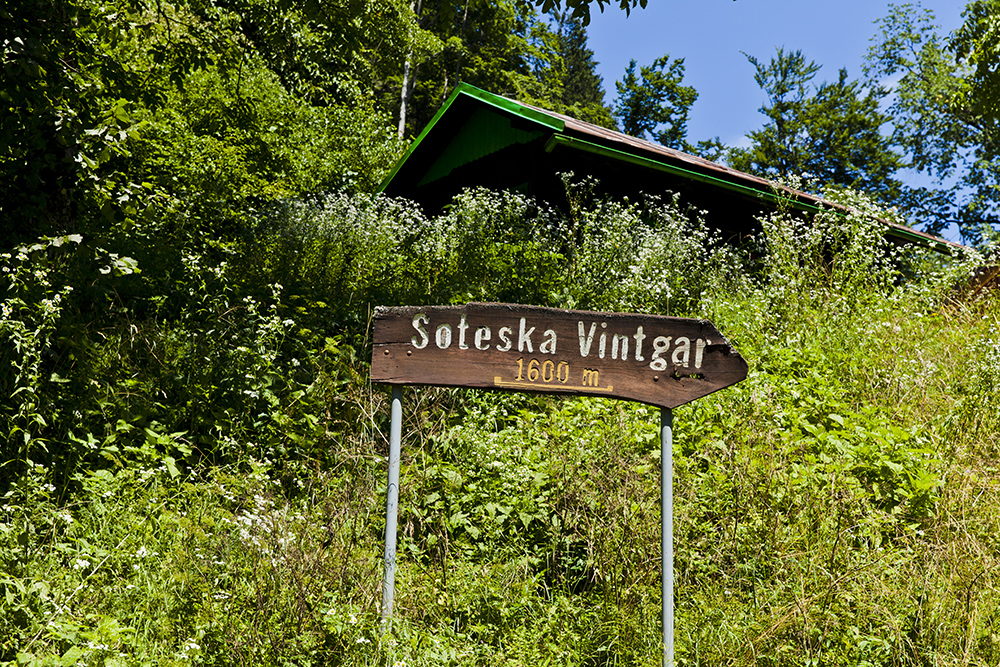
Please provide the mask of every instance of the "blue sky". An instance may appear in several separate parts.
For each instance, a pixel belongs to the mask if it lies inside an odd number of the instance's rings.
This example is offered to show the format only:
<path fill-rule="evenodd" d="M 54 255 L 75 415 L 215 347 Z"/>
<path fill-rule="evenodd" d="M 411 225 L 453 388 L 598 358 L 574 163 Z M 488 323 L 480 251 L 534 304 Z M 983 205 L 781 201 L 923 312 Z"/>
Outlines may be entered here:
<path fill-rule="evenodd" d="M 687 139 L 693 142 L 717 136 L 727 145 L 739 145 L 746 133 L 761 126 L 764 118 L 758 111 L 765 99 L 753 78 L 753 69 L 741 51 L 767 62 L 779 47 L 802 51 L 806 57 L 823 66 L 815 81 L 836 80 L 840 67 L 847 67 L 849 78 L 860 78 L 862 60 L 877 29 L 874 22 L 888 13 L 888 1 L 872 0 L 650 0 L 646 9 L 635 9 L 628 18 L 614 3 L 602 13 L 595 10 L 588 32 L 589 46 L 594 51 L 608 103 L 615 97 L 615 81 L 621 78 L 631 58 L 646 66 L 662 54 L 685 58 L 685 83 L 694 86 L 700 95 L 691 112 Z M 960 26 L 965 0 L 926 0 L 921 6 L 934 12 L 939 25 L 949 32 Z"/>
<path fill-rule="evenodd" d="M 633 57 L 639 65 L 647 65 L 663 54 L 685 59 L 685 84 L 694 86 L 700 95 L 691 110 L 688 126 L 688 142 L 718 137 L 727 146 L 746 146 L 745 134 L 762 126 L 765 118 L 758 110 L 766 100 L 753 78 L 754 69 L 742 52 L 752 55 L 762 62 L 768 62 L 778 47 L 802 51 L 805 57 L 822 66 L 814 81 L 836 81 L 840 67 L 847 67 L 849 78 L 861 78 L 863 60 L 873 37 L 879 32 L 875 21 L 888 14 L 889 1 L 879 0 L 649 0 L 647 8 L 635 10 L 628 16 L 613 3 L 602 13 L 595 10 L 588 31 L 588 46 L 593 50 L 609 104 L 616 95 L 615 84 Z M 925 0 L 920 6 L 933 12 L 944 33 L 960 27 L 965 0 Z M 930 180 L 915 173 L 902 173 L 900 179 L 912 185 L 928 185 Z M 945 237 L 957 241 L 957 230 L 945 230 Z"/>

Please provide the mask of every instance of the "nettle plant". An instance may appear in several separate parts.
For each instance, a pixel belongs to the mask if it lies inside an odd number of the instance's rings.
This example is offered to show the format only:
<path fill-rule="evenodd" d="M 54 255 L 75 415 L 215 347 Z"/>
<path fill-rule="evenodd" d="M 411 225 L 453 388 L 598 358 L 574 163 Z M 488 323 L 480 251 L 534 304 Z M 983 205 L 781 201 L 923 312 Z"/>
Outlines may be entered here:
<path fill-rule="evenodd" d="M 161 432 L 171 431 L 181 434 L 200 455 L 217 460 L 237 460 L 248 452 L 260 456 L 274 457 L 285 453 L 286 440 L 276 421 L 287 393 L 297 384 L 293 370 L 300 362 L 295 358 L 281 358 L 282 350 L 295 327 L 295 321 L 278 313 L 283 287 L 276 283 L 264 286 L 264 294 L 252 294 L 233 283 L 228 262 L 210 262 L 201 255 L 189 253 L 182 257 L 187 306 L 179 320 L 160 324 L 153 333 L 162 349 L 162 365 L 152 383 L 172 400 L 172 407 L 160 414 Z"/>
<path fill-rule="evenodd" d="M 4 293 L 0 308 L 0 434 L 3 440 L 0 470 L 0 489 L 37 464 L 53 464 L 61 470 L 49 470 L 67 476 L 80 457 L 71 447 L 64 447 L 64 439 L 76 441 L 72 433 L 83 430 L 85 397 L 79 395 L 76 402 L 68 400 L 68 386 L 79 390 L 77 379 L 71 378 L 78 355 L 85 354 L 77 319 L 79 297 L 74 292 L 74 285 L 92 290 L 100 283 L 140 273 L 136 260 L 85 243 L 81 234 L 71 234 L 53 237 L 41 237 L 34 243 L 16 248 L 13 252 L 0 254 L 0 285 Z"/>
<path fill-rule="evenodd" d="M 6 289 L 0 307 L 0 421 L 3 439 L 1 489 L 22 474 L 26 486 L 29 472 L 34 467 L 33 458 L 47 458 L 49 445 L 47 430 L 54 418 L 51 403 L 52 388 L 64 380 L 56 372 L 47 372 L 46 356 L 52 352 L 62 316 L 68 304 L 68 298 L 73 289 L 71 285 L 59 285 L 59 275 L 50 257 L 57 257 L 65 247 L 82 243 L 79 234 L 41 239 L 35 244 L 20 247 L 12 253 L 0 254 L 3 272 L 0 282 Z"/>

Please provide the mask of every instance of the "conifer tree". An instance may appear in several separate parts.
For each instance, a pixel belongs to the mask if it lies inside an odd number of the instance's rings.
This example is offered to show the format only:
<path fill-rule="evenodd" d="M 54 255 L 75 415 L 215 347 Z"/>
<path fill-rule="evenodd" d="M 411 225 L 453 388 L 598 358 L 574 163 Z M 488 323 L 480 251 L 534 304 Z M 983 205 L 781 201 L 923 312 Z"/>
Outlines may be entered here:
<path fill-rule="evenodd" d="M 553 100 L 555 109 L 571 116 L 609 128 L 614 128 L 615 124 L 610 111 L 604 104 L 605 92 L 603 86 L 603 79 L 596 71 L 597 63 L 594 59 L 594 52 L 588 47 L 586 28 L 581 20 L 566 11 L 560 13 L 554 12 L 558 55 L 559 79 L 562 86 L 557 100 Z"/>
<path fill-rule="evenodd" d="M 602 78 L 597 74 L 593 51 L 588 48 L 586 30 L 580 22 L 569 17 L 565 25 L 560 26 L 559 37 L 559 45 L 565 71 L 562 100 L 564 104 L 571 105 L 577 103 L 587 104 L 597 102 L 603 102 L 604 93 L 602 85 Z"/>

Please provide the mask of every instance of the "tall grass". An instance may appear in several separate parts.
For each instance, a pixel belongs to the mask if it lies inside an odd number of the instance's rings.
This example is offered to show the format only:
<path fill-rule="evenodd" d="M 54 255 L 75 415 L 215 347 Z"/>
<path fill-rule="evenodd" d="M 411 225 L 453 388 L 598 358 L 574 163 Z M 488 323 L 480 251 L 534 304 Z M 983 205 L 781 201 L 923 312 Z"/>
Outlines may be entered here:
<path fill-rule="evenodd" d="M 367 326 L 372 305 L 492 300 L 708 317 L 751 363 L 748 380 L 676 410 L 674 455 L 677 648 L 679 665 L 967 665 L 1000 663 L 1000 468 L 997 464 L 997 384 L 1000 380 L 1000 308 L 991 292 L 967 301 L 956 291 L 978 258 L 943 259 L 884 245 L 872 215 L 887 215 L 852 197 L 857 215 L 771 216 L 757 248 L 729 248 L 672 199 L 632 205 L 578 199 L 567 216 L 515 196 L 470 191 L 441 216 L 428 217 L 410 204 L 367 197 L 338 197 L 286 206 L 260 222 L 224 266 L 206 257 L 187 261 L 189 316 L 130 321 L 130 346 L 111 328 L 94 344 L 93 367 L 74 370 L 93 387 L 68 439 L 54 414 L 36 434 L 48 444 L 20 457 L 0 511 L 0 664 L 659 665 L 659 447 L 656 412 L 638 404 L 423 388 L 406 390 L 396 617 L 388 634 L 378 624 L 388 397 L 367 381 Z M 39 362 L 32 396 L 67 398 Z M 50 315 L 37 359 L 57 341 L 62 311 Z M 6 310 L 3 333 L 35 316 Z M 67 459 L 44 454 L 61 447 L 75 454 L 73 469 L 54 470 Z M 181 394 L 171 368 L 192 368 Z M 181 422 L 201 414 L 197 442 Z"/>

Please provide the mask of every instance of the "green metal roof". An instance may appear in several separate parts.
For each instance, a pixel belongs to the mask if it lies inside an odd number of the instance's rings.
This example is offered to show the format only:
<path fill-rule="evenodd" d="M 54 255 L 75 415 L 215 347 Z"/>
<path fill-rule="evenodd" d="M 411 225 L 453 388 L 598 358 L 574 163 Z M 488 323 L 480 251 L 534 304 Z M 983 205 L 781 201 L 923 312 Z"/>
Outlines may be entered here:
<path fill-rule="evenodd" d="M 418 184 L 422 185 L 444 177 L 456 168 L 496 151 L 513 143 L 524 143 L 538 137 L 546 130 L 560 132 L 565 128 L 564 120 L 462 82 L 455 89 L 380 186 L 379 192 L 385 191 L 401 169 L 456 102 L 463 97 L 475 99 L 491 108 L 503 111 L 540 126 L 538 131 L 528 132 L 502 124 L 503 117 L 488 113 L 485 109 L 476 111 L 474 120 L 464 124 L 446 150 L 446 155 L 436 162 Z"/>

